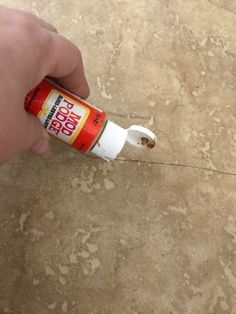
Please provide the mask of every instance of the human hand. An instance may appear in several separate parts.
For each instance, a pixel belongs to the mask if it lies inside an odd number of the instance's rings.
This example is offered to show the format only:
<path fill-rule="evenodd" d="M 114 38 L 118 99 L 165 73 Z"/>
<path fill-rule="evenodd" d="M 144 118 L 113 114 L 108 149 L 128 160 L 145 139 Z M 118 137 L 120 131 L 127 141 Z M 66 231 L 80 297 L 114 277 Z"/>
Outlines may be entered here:
<path fill-rule="evenodd" d="M 72 92 L 83 98 L 87 98 L 89 94 L 89 89 L 87 81 L 85 77 L 80 50 L 71 42 L 59 34 L 52 25 L 27 12 L 15 10 L 0 6 L 0 71 L 1 75 L 0 88 L 0 164 L 5 162 L 20 152 L 29 151 L 38 154 L 44 153 L 48 148 L 49 144 L 48 141 L 49 137 L 37 118 L 24 110 L 24 101 L 27 94 L 47 76 L 54 78 L 60 84 Z"/>

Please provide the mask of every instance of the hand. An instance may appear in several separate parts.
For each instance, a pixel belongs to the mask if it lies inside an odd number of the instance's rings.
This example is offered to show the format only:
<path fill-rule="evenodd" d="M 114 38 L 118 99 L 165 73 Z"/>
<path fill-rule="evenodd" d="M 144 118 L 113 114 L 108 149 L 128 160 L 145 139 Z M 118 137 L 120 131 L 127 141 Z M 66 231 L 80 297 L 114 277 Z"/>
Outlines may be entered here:
<path fill-rule="evenodd" d="M 37 118 L 25 111 L 24 106 L 24 102 L 25 96 L 47 76 L 54 78 L 67 89 L 83 98 L 87 98 L 89 94 L 89 88 L 85 77 L 80 50 L 71 42 L 59 34 L 52 25 L 27 12 L 9 9 L 0 5 L 0 74 L 1 72 L 0 87 L 0 164 L 5 162 L 20 152 L 29 151 L 39 154 L 44 153 L 49 148 L 48 135 Z"/>

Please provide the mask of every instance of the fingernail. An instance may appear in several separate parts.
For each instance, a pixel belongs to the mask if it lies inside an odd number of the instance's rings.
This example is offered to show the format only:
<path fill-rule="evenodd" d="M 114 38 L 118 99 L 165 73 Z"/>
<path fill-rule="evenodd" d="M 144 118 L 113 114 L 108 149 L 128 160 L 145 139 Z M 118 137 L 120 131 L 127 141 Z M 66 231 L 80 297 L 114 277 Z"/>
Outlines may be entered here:
<path fill-rule="evenodd" d="M 48 140 L 44 138 L 45 139 L 40 140 L 35 146 L 31 148 L 31 151 L 36 154 L 42 154 L 47 152 L 49 148 L 49 144 Z"/>

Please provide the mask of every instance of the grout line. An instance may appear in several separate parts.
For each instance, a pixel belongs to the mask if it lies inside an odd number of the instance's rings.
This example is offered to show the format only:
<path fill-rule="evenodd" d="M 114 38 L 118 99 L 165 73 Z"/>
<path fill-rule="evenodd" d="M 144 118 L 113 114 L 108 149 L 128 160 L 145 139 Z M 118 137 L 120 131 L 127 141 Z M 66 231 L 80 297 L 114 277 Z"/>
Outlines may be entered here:
<path fill-rule="evenodd" d="M 135 159 L 130 159 L 124 158 L 126 159 L 118 158 L 112 161 L 113 162 L 118 162 L 122 163 L 123 162 L 132 163 L 136 163 L 147 164 L 164 166 L 177 167 L 187 168 L 192 169 L 204 171 L 207 171 L 219 174 L 231 176 L 236 176 L 236 173 L 227 171 L 220 170 L 204 167 L 197 166 L 184 164 L 178 164 L 169 162 L 147 161 Z M 87 155 L 88 158 L 94 159 L 101 160 L 99 157 L 91 156 L 92 155 L 89 156 Z"/>
<path fill-rule="evenodd" d="M 208 0 L 208 3 L 213 6 L 219 9 L 224 10 L 228 12 L 229 12 L 235 16 L 236 16 L 236 13 L 230 9 L 229 9 L 226 7 L 218 5 L 217 4 L 212 1 L 214 0 Z"/>
<path fill-rule="evenodd" d="M 205 171 L 209 171 L 215 173 L 232 176 L 236 176 L 236 173 L 214 169 L 205 167 L 196 166 L 184 164 L 179 164 L 168 162 L 149 161 L 145 161 L 133 159 L 119 159 L 119 158 L 114 161 L 121 162 L 129 162 L 147 164 L 158 165 L 165 166 L 178 167 L 194 169 Z"/>

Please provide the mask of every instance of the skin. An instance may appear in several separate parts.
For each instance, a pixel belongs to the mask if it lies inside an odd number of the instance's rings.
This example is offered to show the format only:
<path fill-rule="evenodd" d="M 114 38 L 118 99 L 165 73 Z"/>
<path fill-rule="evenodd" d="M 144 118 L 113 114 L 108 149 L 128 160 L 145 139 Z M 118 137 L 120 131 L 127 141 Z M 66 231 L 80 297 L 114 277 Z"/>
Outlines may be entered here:
<path fill-rule="evenodd" d="M 28 12 L 15 10 L 0 6 L 0 71 L 1 75 L 0 86 L 0 115 L 1 119 L 0 128 L 0 164 L 3 164 L 18 154 L 24 152 L 29 151 L 37 154 L 41 154 L 47 151 L 49 147 L 49 136 L 42 126 L 37 118 L 24 110 L 24 102 L 25 96 L 47 76 L 50 76 L 67 89 L 83 98 L 87 98 L 89 94 L 89 87 L 85 76 L 81 54 L 79 49 L 71 42 L 58 33 L 54 26 Z"/>

